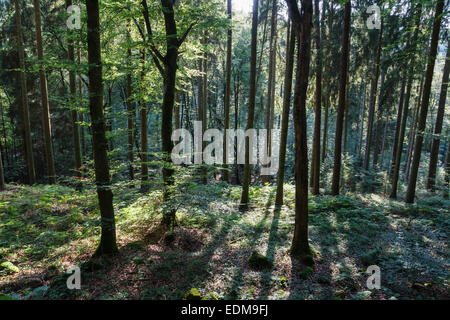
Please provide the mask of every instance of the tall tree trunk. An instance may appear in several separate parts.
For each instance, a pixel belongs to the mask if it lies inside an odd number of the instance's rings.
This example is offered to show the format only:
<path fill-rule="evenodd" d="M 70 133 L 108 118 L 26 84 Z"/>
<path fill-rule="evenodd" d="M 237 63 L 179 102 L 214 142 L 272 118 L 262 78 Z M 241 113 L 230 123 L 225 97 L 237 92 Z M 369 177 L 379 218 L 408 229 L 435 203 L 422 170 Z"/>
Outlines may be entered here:
<path fill-rule="evenodd" d="M 396 127 L 393 144 L 392 162 L 391 163 L 390 173 L 391 177 L 394 169 L 395 171 L 395 162 L 397 151 L 400 133 L 401 129 L 401 125 L 403 113 L 404 99 L 406 87 L 407 78 L 408 74 L 406 70 L 402 80 L 401 86 L 399 103 L 396 123 Z M 409 44 L 405 47 L 409 48 Z"/>
<path fill-rule="evenodd" d="M 250 70 L 250 83 L 249 104 L 248 109 L 247 130 L 253 129 L 254 123 L 254 118 L 256 94 L 256 66 L 257 44 L 258 13 L 259 9 L 259 0 L 253 0 L 252 29 L 251 49 Z M 244 176 L 240 207 L 240 211 L 247 211 L 249 204 L 249 191 L 251 176 L 250 156 L 249 139 L 246 137 L 245 156 Z"/>
<path fill-rule="evenodd" d="M 40 64 L 39 67 L 40 89 L 41 97 L 43 119 L 43 125 L 45 148 L 46 159 L 47 163 L 48 177 L 49 184 L 53 184 L 56 183 L 56 177 L 52 144 L 51 121 L 49 106 L 48 95 L 47 81 L 44 70 L 42 65 L 43 61 L 43 54 L 42 33 L 40 9 L 40 5 L 39 0 L 34 0 L 34 13 L 36 28 L 36 36 L 38 60 Z"/>
<path fill-rule="evenodd" d="M 361 112 L 360 117 L 361 115 L 360 128 L 359 136 L 358 151 L 358 162 L 360 165 L 361 157 L 361 152 L 363 140 L 364 124 L 364 120 L 366 108 L 366 94 L 367 92 L 366 87 L 366 83 L 364 83 L 363 90 L 364 90 L 363 97 L 363 103 Z"/>
<path fill-rule="evenodd" d="M 417 180 L 423 141 L 423 137 L 421 133 L 425 131 L 428 108 L 435 63 L 437 52 L 437 48 L 439 40 L 439 34 L 441 26 L 442 15 L 444 6 L 444 0 L 438 0 L 436 7 L 436 12 L 435 16 L 430 48 L 429 57 L 424 88 L 424 95 L 422 101 L 418 128 L 419 132 L 416 138 L 416 142 L 414 151 L 414 155 L 411 170 L 406 197 L 406 203 L 414 203 Z"/>
<path fill-rule="evenodd" d="M 279 158 L 279 169 L 277 179 L 277 190 L 275 204 L 276 207 L 281 207 L 283 204 L 284 180 L 287 142 L 290 108 L 292 90 L 292 86 L 294 63 L 294 58 L 296 42 L 296 36 L 295 29 L 291 25 L 288 21 L 286 59 L 285 80 L 284 78 L 283 103 L 282 119 L 281 130 L 280 147 Z"/>
<path fill-rule="evenodd" d="M 108 143 L 106 136 L 105 118 L 103 107 L 103 88 L 102 69 L 101 54 L 99 16 L 99 5 L 98 0 L 86 0 L 87 22 L 88 61 L 89 63 L 89 85 L 90 111 L 92 123 L 93 147 L 96 184 L 101 216 L 101 238 L 99 246 L 93 256 L 98 256 L 108 254 L 114 254 L 118 251 L 116 241 L 115 222 L 113 202 L 113 194 L 111 190 L 110 183 L 109 162 L 107 153 Z"/>
<path fill-rule="evenodd" d="M 321 116 L 322 82 L 322 63 L 321 40 L 320 15 L 319 0 L 314 0 L 315 25 L 315 39 L 317 54 L 316 88 L 315 95 L 315 113 L 314 136 L 313 141 L 312 164 L 313 179 L 312 187 L 313 191 L 311 192 L 315 195 L 317 195 L 321 192 L 319 190 L 320 184 L 320 149 L 321 127 Z"/>
<path fill-rule="evenodd" d="M 384 85 L 386 74 L 385 72 L 382 72 L 380 85 L 380 89 L 378 101 L 378 106 L 376 126 L 374 143 L 375 143 L 374 149 L 373 162 L 373 168 L 376 168 L 378 164 L 378 158 L 380 150 L 380 138 L 382 130 L 381 128 L 382 124 L 382 119 L 384 111 L 383 99 Z"/>
<path fill-rule="evenodd" d="M 369 167 L 370 157 L 372 138 L 373 122 L 375 111 L 378 82 L 380 67 L 380 62 L 382 46 L 383 27 L 383 23 L 381 23 L 381 28 L 379 32 L 378 48 L 376 56 L 374 77 L 373 77 L 371 86 L 370 95 L 369 113 L 368 118 L 368 123 L 366 141 L 366 146 L 364 164 L 364 170 L 368 171 Z"/>
<path fill-rule="evenodd" d="M 409 133 L 408 142 L 408 147 L 405 166 L 404 170 L 405 174 L 405 181 L 407 181 L 409 177 L 410 171 L 410 167 L 413 153 L 417 126 L 418 124 L 418 120 L 420 109 L 421 102 L 423 94 L 423 89 L 424 77 L 422 77 L 418 88 L 419 94 L 417 97 L 416 105 L 413 112 L 413 116 Z"/>
<path fill-rule="evenodd" d="M 127 51 L 128 65 L 129 70 L 127 71 L 126 84 L 126 94 L 127 116 L 128 142 L 128 154 L 127 152 L 129 177 L 132 182 L 134 179 L 134 170 L 133 166 L 134 156 L 133 148 L 134 142 L 133 143 L 134 133 L 134 119 L 135 111 L 133 106 L 132 95 L 132 76 L 131 63 L 132 55 L 131 48 L 129 47 Z M 131 37 L 130 33 L 131 31 L 131 27 L 130 22 L 128 22 L 127 29 L 127 35 L 128 47 L 130 45 Z"/>
<path fill-rule="evenodd" d="M 164 69 L 164 92 L 162 110 L 162 124 L 161 128 L 162 148 L 165 163 L 162 170 L 164 183 L 164 201 L 168 201 L 171 197 L 174 180 L 173 178 L 174 170 L 170 155 L 173 148 L 173 143 L 171 139 L 172 133 L 172 128 L 173 110 L 175 98 L 177 65 L 179 51 L 179 47 L 182 43 L 177 36 L 177 27 L 175 19 L 174 10 L 172 1 L 161 1 L 165 23 L 166 37 L 166 51 Z M 176 213 L 175 209 L 169 209 L 164 212 L 162 224 L 166 227 L 173 228 L 175 223 Z"/>
<path fill-rule="evenodd" d="M 23 43 L 22 34 L 21 11 L 19 5 L 19 0 L 14 0 L 15 9 L 16 17 L 16 24 L 17 42 L 18 50 L 19 66 L 20 70 L 19 72 L 21 87 L 21 100 L 22 118 L 24 130 L 25 149 L 26 161 L 27 165 L 28 173 L 29 184 L 32 185 L 36 183 L 36 178 L 34 160 L 32 146 L 31 131 L 29 113 L 28 94 L 26 81 L 25 76 L 24 50 Z"/>
<path fill-rule="evenodd" d="M 326 99 L 324 99 L 324 103 L 325 111 L 324 120 L 323 133 L 321 159 L 322 163 L 324 163 L 327 156 L 328 128 L 329 111 L 331 106 L 331 87 L 329 83 L 326 87 Z M 328 39 L 323 43 L 328 43 L 327 50 L 329 55 L 333 55 L 333 48 L 331 39 L 332 39 L 333 28 L 334 18 L 334 3 L 325 1 L 324 4 L 328 4 L 329 17 L 328 22 Z M 331 70 L 332 61 L 330 59 L 329 64 L 330 62 L 329 66 Z"/>
<path fill-rule="evenodd" d="M 141 150 L 142 157 L 141 170 L 141 192 L 147 192 L 149 189 L 149 185 L 148 178 L 149 180 L 148 165 L 148 138 L 147 115 L 147 105 L 144 99 L 145 94 L 144 91 L 146 86 L 145 83 L 145 51 L 141 49 L 141 57 L 140 62 L 141 66 L 140 85 L 140 98 L 139 102 L 140 108 L 140 116 Z"/>
<path fill-rule="evenodd" d="M 339 97 L 338 112 L 337 116 L 335 141 L 334 162 L 332 186 L 332 195 L 338 195 L 340 182 L 341 168 L 342 146 L 342 140 L 343 122 L 346 100 L 346 90 L 347 82 L 348 64 L 349 56 L 350 34 L 351 6 L 351 1 L 349 0 L 345 5 L 344 27 L 342 41 L 342 46 L 340 72 L 340 86 Z"/>
<path fill-rule="evenodd" d="M 293 109 L 295 132 L 295 178 L 296 182 L 295 201 L 295 222 L 294 233 L 291 248 L 291 255 L 299 257 L 305 264 L 313 264 L 308 239 L 308 157 L 306 103 L 311 54 L 311 31 L 313 16 L 313 6 L 311 0 L 304 0 L 301 2 L 302 14 L 300 14 L 296 0 L 286 0 L 289 8 L 289 12 L 296 34 L 299 46 L 299 55 L 298 59 Z"/>
<path fill-rule="evenodd" d="M 225 87 L 224 108 L 224 128 L 223 151 L 223 155 L 224 159 L 223 164 L 224 169 L 223 173 L 223 177 L 224 181 L 229 182 L 229 174 L 227 160 L 228 149 L 227 148 L 226 133 L 229 128 L 230 124 L 230 111 L 231 89 L 231 74 L 232 52 L 232 0 L 227 0 L 227 10 L 228 18 L 230 23 L 230 27 L 228 28 L 227 41 L 226 71 L 226 83 Z"/>
<path fill-rule="evenodd" d="M 448 85 L 450 70 L 450 39 L 447 45 L 447 52 L 445 64 L 444 68 L 438 109 L 434 133 L 435 137 L 433 140 L 432 145 L 429 168 L 427 185 L 427 189 L 434 191 L 436 175 L 437 164 L 439 151 L 440 140 L 438 137 L 442 133 L 443 120 L 445 112 Z"/>
<path fill-rule="evenodd" d="M 265 127 L 267 131 L 266 144 L 267 151 L 263 154 L 270 156 L 271 146 L 271 123 L 274 100 L 275 77 L 276 59 L 276 45 L 275 41 L 277 30 L 277 0 L 272 0 L 271 27 L 270 41 L 269 48 L 269 69 L 268 71 L 269 75 L 267 91 L 267 102 L 265 112 Z M 268 176 L 264 175 L 266 176 L 262 176 L 262 181 L 264 185 L 268 180 Z"/>
<path fill-rule="evenodd" d="M 76 77 L 75 72 L 73 67 L 69 71 L 69 77 L 70 99 L 70 103 L 72 119 L 73 137 L 74 150 L 75 168 L 77 171 L 82 167 L 81 158 L 80 137 L 79 133 L 78 118 L 78 113 L 76 109 Z M 75 62 L 74 47 L 73 33 L 70 29 L 68 32 L 68 59 L 74 66 Z M 66 0 L 66 9 L 72 5 L 72 0 Z"/>

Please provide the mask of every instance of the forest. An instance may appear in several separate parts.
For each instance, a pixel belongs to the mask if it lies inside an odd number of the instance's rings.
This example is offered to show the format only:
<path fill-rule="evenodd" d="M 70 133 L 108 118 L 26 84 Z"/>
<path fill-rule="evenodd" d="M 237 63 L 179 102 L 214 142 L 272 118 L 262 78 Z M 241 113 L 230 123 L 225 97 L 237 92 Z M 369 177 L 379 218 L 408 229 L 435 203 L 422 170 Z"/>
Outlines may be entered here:
<path fill-rule="evenodd" d="M 0 300 L 450 300 L 450 104 L 447 95 L 450 70 L 450 0 L 0 0 Z"/>

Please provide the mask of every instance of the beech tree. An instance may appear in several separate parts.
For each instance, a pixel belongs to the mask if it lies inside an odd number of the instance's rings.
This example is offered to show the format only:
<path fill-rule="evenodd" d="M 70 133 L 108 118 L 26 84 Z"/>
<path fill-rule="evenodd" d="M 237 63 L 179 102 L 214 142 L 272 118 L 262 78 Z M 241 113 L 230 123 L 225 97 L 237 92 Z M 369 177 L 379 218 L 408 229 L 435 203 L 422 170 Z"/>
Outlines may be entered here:
<path fill-rule="evenodd" d="M 93 148 L 95 172 L 95 179 L 101 216 L 101 236 L 100 243 L 94 255 L 97 256 L 114 254 L 118 251 L 116 241 L 116 237 L 115 220 L 113 202 L 113 195 L 110 184 L 109 160 L 107 152 L 108 150 L 108 142 L 106 136 L 106 132 L 105 117 L 103 107 L 103 83 L 101 54 L 99 4 L 98 0 L 86 0 L 87 20 L 87 27 L 88 31 L 87 35 L 88 49 L 89 75 L 89 106 L 92 123 L 92 128 Z"/>

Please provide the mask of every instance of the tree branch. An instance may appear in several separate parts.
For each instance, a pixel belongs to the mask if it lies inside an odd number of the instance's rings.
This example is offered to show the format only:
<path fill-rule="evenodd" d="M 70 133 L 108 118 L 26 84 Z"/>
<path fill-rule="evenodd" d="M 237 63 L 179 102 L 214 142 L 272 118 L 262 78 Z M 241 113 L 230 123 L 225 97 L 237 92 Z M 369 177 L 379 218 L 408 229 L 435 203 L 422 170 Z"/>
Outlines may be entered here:
<path fill-rule="evenodd" d="M 180 39 L 178 41 L 178 46 L 180 47 L 186 39 L 192 29 L 197 23 L 198 22 L 195 22 L 191 24 Z"/>

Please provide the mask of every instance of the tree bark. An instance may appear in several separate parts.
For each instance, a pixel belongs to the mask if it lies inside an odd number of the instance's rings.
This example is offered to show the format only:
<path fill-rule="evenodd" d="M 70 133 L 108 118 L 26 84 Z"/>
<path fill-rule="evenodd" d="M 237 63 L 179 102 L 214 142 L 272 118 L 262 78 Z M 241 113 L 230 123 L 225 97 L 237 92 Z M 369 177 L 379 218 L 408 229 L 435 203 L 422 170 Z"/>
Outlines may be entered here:
<path fill-rule="evenodd" d="M 448 85 L 450 70 L 450 39 L 447 45 L 447 51 L 445 64 L 443 74 L 440 96 L 439 101 L 439 105 L 437 114 L 435 128 L 434 132 L 435 138 L 433 139 L 431 151 L 427 185 L 427 189 L 433 191 L 435 187 L 436 181 L 436 173 L 439 151 L 440 139 L 438 138 L 442 132 L 443 120 L 445 112 L 446 101 L 447 95 Z"/>
<path fill-rule="evenodd" d="M 76 77 L 75 72 L 72 67 L 69 71 L 70 104 L 72 120 L 73 134 L 74 153 L 75 165 L 75 170 L 80 170 L 82 164 L 81 161 L 81 155 L 80 138 L 78 122 L 78 113 L 76 109 Z M 68 59 L 74 67 L 75 63 L 74 46 L 73 33 L 70 29 L 68 32 Z M 66 9 L 72 5 L 72 0 L 66 0 Z"/>
<path fill-rule="evenodd" d="M 141 49 L 141 57 L 140 62 L 141 66 L 140 85 L 140 98 L 139 102 L 140 108 L 140 120 L 141 148 L 141 155 L 142 153 L 141 161 L 141 192 L 147 192 L 149 189 L 149 185 L 148 178 L 149 180 L 148 165 L 148 138 L 147 115 L 147 105 L 144 99 L 145 93 L 144 94 L 145 86 L 145 51 Z"/>
<path fill-rule="evenodd" d="M 342 142 L 343 120 L 345 108 L 348 66 L 349 55 L 350 35 L 351 7 L 351 1 L 349 0 L 345 5 L 344 28 L 342 40 L 342 46 L 340 72 L 340 86 L 338 110 L 336 126 L 334 160 L 334 164 L 332 186 L 332 195 L 338 195 L 340 182 L 341 168 L 342 146 Z"/>
<path fill-rule="evenodd" d="M 314 136 L 313 141 L 312 164 L 313 179 L 312 188 L 312 192 L 315 196 L 320 194 L 320 149 L 321 127 L 321 122 L 322 76 L 322 63 L 321 40 L 320 15 L 319 0 L 314 0 L 315 22 L 315 41 L 317 53 L 317 63 L 316 80 L 315 103 L 315 113 Z"/>
<path fill-rule="evenodd" d="M 254 123 L 254 118 L 256 94 L 256 67 L 257 45 L 257 37 L 259 2 L 259 0 L 253 0 L 252 29 L 251 49 L 250 72 L 250 90 L 249 97 L 248 116 L 246 130 L 253 129 Z M 243 185 L 240 206 L 240 211 L 247 211 L 249 206 L 249 191 L 251 176 L 250 156 L 249 139 L 246 137 L 245 156 L 245 163 L 244 170 Z"/>
<path fill-rule="evenodd" d="M 93 256 L 97 256 L 114 254 L 118 252 L 116 241 L 115 220 L 113 202 L 113 195 L 110 185 L 109 160 L 107 155 L 108 143 L 106 136 L 105 120 L 103 106 L 103 86 L 102 71 L 99 16 L 99 5 L 98 0 L 86 0 L 87 16 L 87 31 L 89 74 L 89 87 L 90 111 L 92 123 L 93 145 L 95 176 L 101 216 L 101 238 L 99 246 Z"/>
<path fill-rule="evenodd" d="M 48 94 L 47 81 L 44 70 L 42 65 L 43 61 L 43 54 L 42 33 L 40 9 L 40 5 L 39 0 L 34 0 L 34 13 L 36 29 L 36 36 L 38 60 L 40 64 L 39 67 L 40 89 L 41 97 L 43 119 L 43 125 L 45 149 L 46 158 L 48 174 L 48 181 L 50 185 L 56 183 L 56 177 L 54 161 L 52 142 L 51 120 L 49 107 Z"/>
<path fill-rule="evenodd" d="M 414 203 L 418 171 L 420 162 L 423 140 L 422 134 L 425 130 L 428 108 L 435 63 L 437 52 L 437 48 L 439 40 L 439 34 L 441 26 L 442 15 L 444 6 L 444 0 L 438 0 L 436 6 L 436 10 L 431 41 L 428 63 L 426 74 L 426 78 L 424 86 L 424 94 L 422 99 L 418 129 L 419 133 L 416 138 L 414 154 L 408 186 L 406 197 L 406 203 Z"/>
<path fill-rule="evenodd" d="M 224 128 L 223 151 L 223 166 L 224 168 L 223 173 L 223 177 L 224 181 L 229 182 L 229 174 L 227 160 L 227 154 L 228 152 L 226 140 L 226 133 L 229 128 L 230 124 L 230 111 L 231 89 L 231 74 L 232 52 L 232 0 L 227 0 L 227 12 L 230 25 L 228 29 L 227 38 L 227 45 L 226 68 L 226 83 L 225 87 L 224 108 Z"/>
<path fill-rule="evenodd" d="M 289 121 L 290 107 L 292 90 L 292 86 L 294 63 L 294 58 L 296 42 L 296 36 L 294 28 L 292 28 L 289 21 L 287 37 L 286 64 L 285 78 L 284 80 L 282 121 L 281 130 L 279 160 L 279 169 L 277 179 L 277 190 L 275 204 L 276 207 L 280 207 L 283 205 L 284 181 L 287 141 Z"/>
<path fill-rule="evenodd" d="M 265 112 L 265 126 L 267 131 L 266 144 L 267 150 L 264 154 L 268 154 L 270 157 L 271 145 L 271 129 L 272 125 L 271 123 L 274 100 L 275 77 L 276 59 L 276 45 L 275 41 L 277 29 L 277 0 L 272 0 L 271 27 L 270 39 L 269 46 L 269 68 L 268 72 L 269 74 L 267 92 L 267 102 Z M 268 176 L 262 176 L 262 181 L 264 185 L 268 180 Z"/>
<path fill-rule="evenodd" d="M 134 179 L 134 170 L 133 166 L 134 156 L 134 151 L 133 147 L 134 143 L 134 119 L 135 111 L 133 106 L 132 95 L 132 88 L 131 61 L 132 57 L 131 48 L 128 48 L 127 52 L 128 64 L 129 70 L 127 71 L 126 86 L 126 94 L 127 116 L 128 142 L 128 154 L 127 152 L 129 177 L 132 182 Z M 130 45 L 131 37 L 130 33 L 131 31 L 131 27 L 130 22 L 128 22 L 127 29 L 127 37 L 128 45 Z"/>
<path fill-rule="evenodd" d="M 298 59 L 293 110 L 295 131 L 295 178 L 296 182 L 295 201 L 295 222 L 294 233 L 291 248 L 291 255 L 299 257 L 305 264 L 313 264 L 308 239 L 308 161 L 307 130 L 306 105 L 311 53 L 311 31 L 313 16 L 313 6 L 311 0 L 304 0 L 301 2 L 302 6 L 302 14 L 300 14 L 296 0 L 286 0 L 289 9 L 289 13 L 297 36 L 299 48 L 299 55 Z"/>
<path fill-rule="evenodd" d="M 29 184 L 32 185 L 36 183 L 36 178 L 34 160 L 32 145 L 31 132 L 29 113 L 28 94 L 26 81 L 25 74 L 24 51 L 22 33 L 21 12 L 18 0 L 14 0 L 15 9 L 16 17 L 16 31 L 18 51 L 19 66 L 20 70 L 19 72 L 21 87 L 21 105 L 24 129 L 25 151 L 28 174 Z"/>
<path fill-rule="evenodd" d="M 370 155 L 371 149 L 372 138 L 373 122 L 375 111 L 378 82 L 380 67 L 380 62 L 382 46 L 383 27 L 383 23 L 381 23 L 381 28 L 379 32 L 378 48 L 376 56 L 374 77 L 372 81 L 370 93 L 370 99 L 368 119 L 368 123 L 366 141 L 366 146 L 364 164 L 364 170 L 369 170 Z"/>

